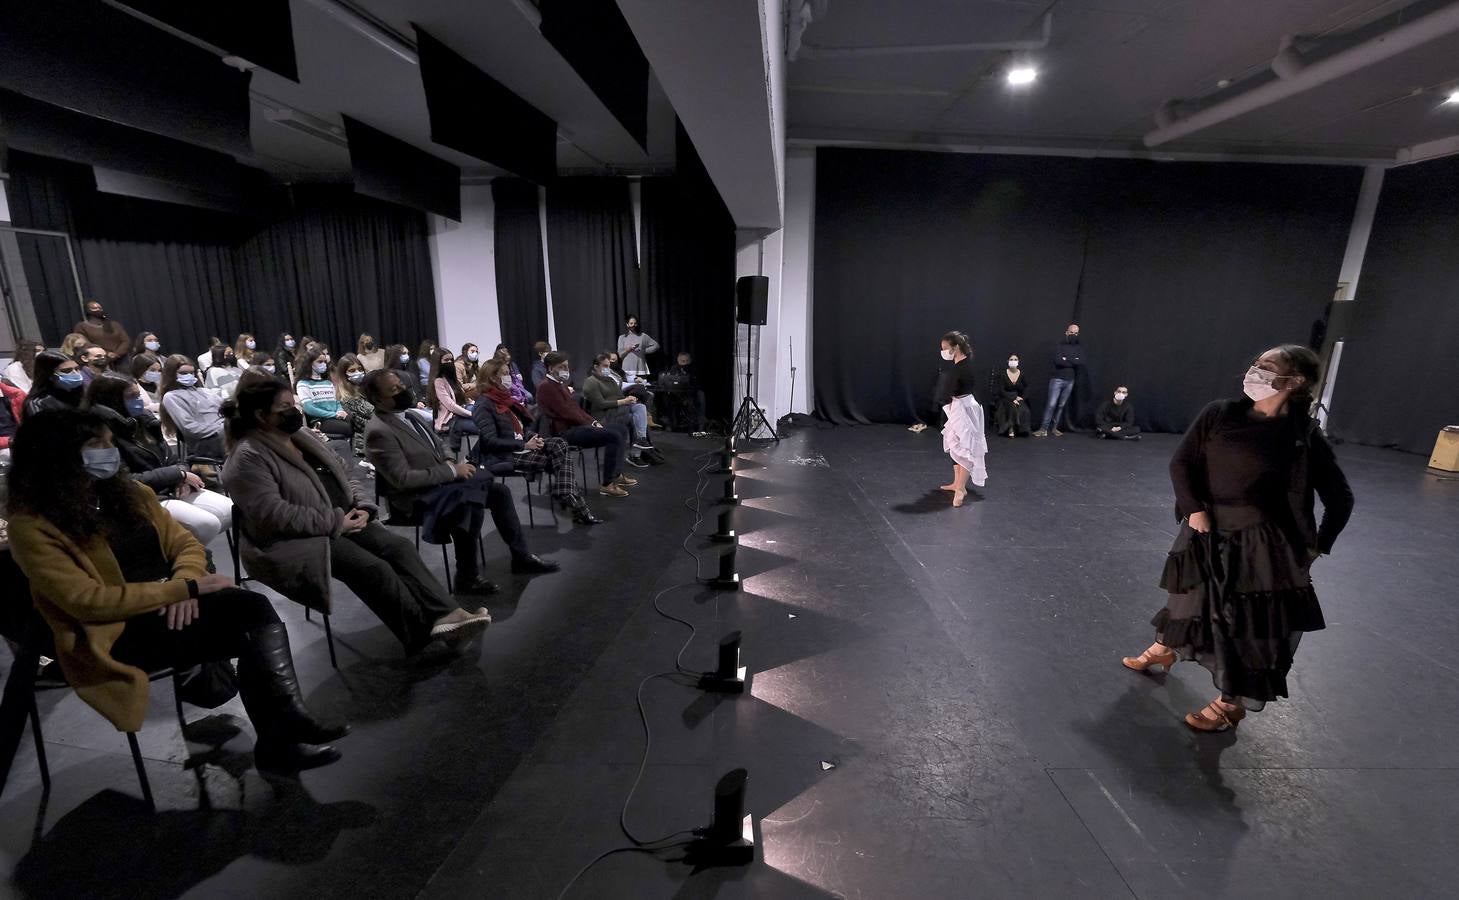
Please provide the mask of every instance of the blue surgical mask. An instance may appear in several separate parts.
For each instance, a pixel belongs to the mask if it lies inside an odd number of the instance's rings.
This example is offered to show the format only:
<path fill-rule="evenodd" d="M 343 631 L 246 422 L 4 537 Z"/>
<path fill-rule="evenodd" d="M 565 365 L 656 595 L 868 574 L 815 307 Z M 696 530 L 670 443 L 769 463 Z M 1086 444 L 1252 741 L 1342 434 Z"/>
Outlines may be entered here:
<path fill-rule="evenodd" d="M 146 370 L 142 376 L 142 381 L 153 384 L 160 384 L 162 376 L 161 370 Z"/>
<path fill-rule="evenodd" d="M 358 384 L 362 383 L 365 377 L 365 373 L 362 371 L 354 371 L 347 374 L 348 381 L 354 384 Z"/>
<path fill-rule="evenodd" d="M 107 448 L 83 448 L 81 452 L 83 467 L 87 474 L 93 479 L 102 480 L 114 477 L 119 470 L 121 461 L 119 449 L 113 447 Z"/>
<path fill-rule="evenodd" d="M 61 374 L 57 374 L 54 376 L 57 386 L 63 390 L 75 390 L 80 388 L 84 381 L 83 375 L 78 371 Z"/>
<path fill-rule="evenodd" d="M 320 360 L 313 363 L 313 371 L 317 374 L 323 375 L 328 370 L 328 361 Z"/>
<path fill-rule="evenodd" d="M 399 360 L 402 365 L 408 364 L 410 360 L 409 354 L 402 353 L 399 357 Z"/>
<path fill-rule="evenodd" d="M 157 352 L 160 348 L 160 342 L 154 340 L 152 341 L 147 341 L 143 344 L 147 350 L 151 352 Z"/>
<path fill-rule="evenodd" d="M 604 367 L 600 369 L 600 374 L 604 377 L 611 377 L 612 371 L 610 367 Z"/>
<path fill-rule="evenodd" d="M 141 415 L 146 411 L 146 404 L 144 398 L 140 397 L 128 398 L 125 401 L 127 411 L 134 417 Z"/>
<path fill-rule="evenodd" d="M 261 366 L 261 367 L 265 373 L 272 375 L 276 373 L 276 367 L 273 363 L 268 363 Z"/>
<path fill-rule="evenodd" d="M 256 349 L 256 340 L 250 339 L 245 342 L 245 346 L 248 350 L 252 350 Z"/>
<path fill-rule="evenodd" d="M 176 383 L 184 387 L 192 387 L 196 385 L 197 379 L 195 375 L 190 373 L 188 374 L 181 374 L 176 377 Z"/>

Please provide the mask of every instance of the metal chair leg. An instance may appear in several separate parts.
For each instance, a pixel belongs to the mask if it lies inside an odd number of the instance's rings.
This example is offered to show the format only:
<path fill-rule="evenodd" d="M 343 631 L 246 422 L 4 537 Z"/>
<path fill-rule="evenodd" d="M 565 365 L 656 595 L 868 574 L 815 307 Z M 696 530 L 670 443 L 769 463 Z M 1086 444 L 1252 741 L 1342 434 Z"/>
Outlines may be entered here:
<path fill-rule="evenodd" d="M 180 695 L 181 689 L 180 673 L 174 670 L 172 678 L 174 693 L 174 706 L 181 732 L 186 741 L 186 735 L 187 723 L 183 708 L 183 703 Z"/>
<path fill-rule="evenodd" d="M 452 589 L 452 581 L 448 550 L 448 545 L 442 543 L 441 547 L 443 558 L 443 564 L 448 592 Z"/>
<path fill-rule="evenodd" d="M 305 608 L 305 615 L 306 621 L 312 621 L 312 615 L 311 610 L 307 605 Z"/>
<path fill-rule="evenodd" d="M 327 643 L 332 667 L 338 670 L 338 667 L 329 614 L 322 614 L 326 636 Z"/>
<path fill-rule="evenodd" d="M 33 696 L 30 701 L 29 716 L 42 785 L 43 794 L 48 793 L 51 787 L 51 780 L 47 757 L 45 751 L 38 710 Z"/>
<path fill-rule="evenodd" d="M 151 811 L 156 812 L 156 806 L 149 780 L 145 771 L 143 760 L 135 732 L 127 732 L 127 738 L 143 795 L 144 800 Z"/>
<path fill-rule="evenodd" d="M 526 495 L 526 499 L 529 515 L 529 527 L 535 528 L 535 519 L 532 501 L 533 496 L 532 487 L 532 482 L 524 475 L 523 477 Z"/>

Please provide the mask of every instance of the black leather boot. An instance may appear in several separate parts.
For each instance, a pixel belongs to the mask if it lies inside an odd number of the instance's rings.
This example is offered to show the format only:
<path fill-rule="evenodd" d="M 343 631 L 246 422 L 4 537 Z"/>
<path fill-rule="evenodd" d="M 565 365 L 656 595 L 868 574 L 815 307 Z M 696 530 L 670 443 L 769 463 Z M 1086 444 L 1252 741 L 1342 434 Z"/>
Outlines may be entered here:
<path fill-rule="evenodd" d="M 348 734 L 349 725 L 321 723 L 305 706 L 294 669 L 286 628 L 283 624 L 273 624 L 247 632 L 244 651 L 239 658 L 238 671 L 240 696 L 258 735 L 254 758 L 258 768 L 279 771 L 298 771 L 330 764 L 341 757 L 333 747 L 319 746 Z"/>
<path fill-rule="evenodd" d="M 563 504 L 571 513 L 574 524 L 591 525 L 603 524 L 603 520 L 595 516 L 582 497 L 574 495 Z"/>

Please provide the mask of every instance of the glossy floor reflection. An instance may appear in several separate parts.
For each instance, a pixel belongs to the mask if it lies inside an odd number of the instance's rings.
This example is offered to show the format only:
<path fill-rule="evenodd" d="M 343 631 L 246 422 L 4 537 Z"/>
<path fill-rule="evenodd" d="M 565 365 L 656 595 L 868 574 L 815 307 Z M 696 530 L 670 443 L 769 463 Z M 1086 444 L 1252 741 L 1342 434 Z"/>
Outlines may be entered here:
<path fill-rule="evenodd" d="M 1458 571 L 1459 481 L 1427 475 L 1420 457 L 1354 447 L 1338 448 L 1359 501 L 1350 529 L 1313 571 L 1330 627 L 1302 643 L 1291 696 L 1222 736 L 1188 733 L 1179 716 L 1210 699 L 1209 677 L 1196 666 L 1152 678 L 1124 671 L 1118 657 L 1145 647 L 1160 596 L 1154 584 L 1175 527 L 1165 467 L 1175 438 L 1116 444 L 1085 439 L 993 440 L 985 499 L 956 510 L 931 492 L 948 474 L 937 436 L 888 427 L 805 431 L 743 456 L 737 478 L 740 592 L 709 592 L 693 579 L 713 572 L 722 547 L 686 536 L 700 443 L 668 438 L 674 464 L 647 472 L 632 499 L 594 504 L 613 524 L 594 530 L 535 528 L 534 548 L 564 563 L 561 575 L 511 580 L 499 542 L 488 536 L 491 567 L 509 586 L 490 606 L 497 622 L 467 655 L 405 662 L 389 636 L 352 597 L 335 621 L 342 671 L 330 670 L 320 630 L 283 603 L 311 703 L 355 722 L 342 762 L 281 790 L 247 767 L 248 731 L 199 726 L 183 744 L 161 684 L 142 741 L 162 813 L 141 810 L 124 740 L 64 690 L 40 695 L 56 784 L 38 822 L 40 790 L 27 738 L 0 805 L 0 852 L 11 893 L 30 896 L 555 897 L 582 864 L 625 842 L 618 818 L 645 746 L 634 693 L 647 676 L 670 671 L 689 630 L 654 613 L 649 598 L 697 627 L 685 668 L 712 669 L 718 636 L 739 629 L 751 685 L 744 696 L 706 695 L 681 676 L 653 678 L 641 692 L 654 743 L 627 817 L 634 834 L 656 837 L 708 824 L 713 783 L 732 767 L 747 767 L 761 856 L 750 868 L 694 870 L 669 855 L 615 855 L 587 872 L 573 897 L 1351 897 L 1448 895 L 1459 871 L 1450 843 L 1459 823 L 1459 726 L 1448 714 L 1459 694 L 1450 654 L 1459 626 L 1447 610 Z M 715 529 L 721 478 L 706 478 L 701 536 Z"/>

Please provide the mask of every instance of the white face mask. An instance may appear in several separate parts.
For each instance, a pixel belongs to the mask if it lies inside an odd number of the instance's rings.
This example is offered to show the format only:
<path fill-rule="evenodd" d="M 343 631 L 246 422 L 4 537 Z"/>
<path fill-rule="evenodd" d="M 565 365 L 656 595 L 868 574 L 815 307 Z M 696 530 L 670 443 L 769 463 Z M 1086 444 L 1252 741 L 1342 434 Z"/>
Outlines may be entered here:
<path fill-rule="evenodd" d="M 570 373 L 565 371 L 561 371 L 554 374 L 553 377 L 562 384 L 568 384 L 571 378 Z"/>
<path fill-rule="evenodd" d="M 245 345 L 248 350 L 252 350 L 256 349 L 256 340 L 250 339 L 245 342 Z"/>
<path fill-rule="evenodd" d="M 1243 381 L 1244 394 L 1255 402 L 1267 399 L 1279 393 L 1273 384 L 1279 375 L 1252 365 L 1245 375 Z"/>
<path fill-rule="evenodd" d="M 276 373 L 276 366 L 273 364 L 264 364 L 262 367 L 263 371 L 268 374 L 272 375 Z"/>
<path fill-rule="evenodd" d="M 407 364 L 410 358 L 408 354 L 400 354 L 399 360 L 401 364 Z"/>
<path fill-rule="evenodd" d="M 1013 369 L 1019 368 L 1019 360 L 1016 358 L 1010 358 L 1008 361 L 1008 368 Z"/>
<path fill-rule="evenodd" d="M 365 377 L 365 373 L 362 371 L 352 371 L 347 374 L 347 380 L 354 384 L 358 384 L 362 383 Z"/>
<path fill-rule="evenodd" d="M 952 351 L 947 349 L 942 349 L 940 352 L 941 358 L 945 360 L 950 361 L 954 359 L 954 355 Z"/>
<path fill-rule="evenodd" d="M 472 362 L 477 362 L 479 358 L 479 353 L 476 351 L 471 351 L 466 354 L 468 360 Z"/>
<path fill-rule="evenodd" d="M 1123 401 L 1127 396 L 1126 392 L 1121 391 L 1114 394 L 1114 399 L 1117 401 Z"/>
<path fill-rule="evenodd" d="M 284 343 L 285 348 L 290 350 L 295 349 L 297 344 L 296 340 L 292 339 L 286 339 Z"/>

